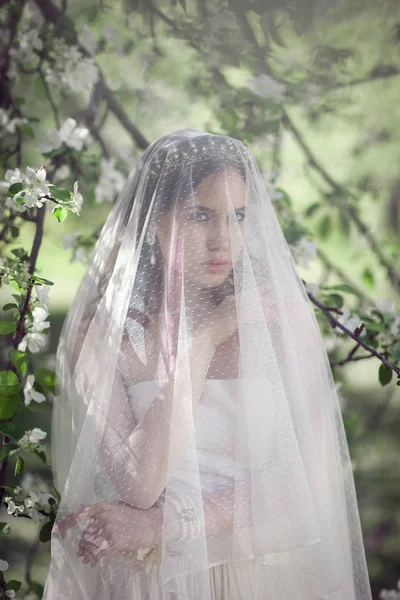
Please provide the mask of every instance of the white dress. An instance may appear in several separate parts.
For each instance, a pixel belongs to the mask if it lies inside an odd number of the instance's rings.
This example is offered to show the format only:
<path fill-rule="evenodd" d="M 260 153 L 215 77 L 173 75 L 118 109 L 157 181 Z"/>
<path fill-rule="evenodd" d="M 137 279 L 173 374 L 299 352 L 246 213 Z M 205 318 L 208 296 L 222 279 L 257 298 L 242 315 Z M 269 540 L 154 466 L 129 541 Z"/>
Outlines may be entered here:
<path fill-rule="evenodd" d="M 238 466 L 233 457 L 235 429 L 237 421 L 235 393 L 237 380 L 229 379 L 206 379 L 204 385 L 202 394 L 195 408 L 194 417 L 202 490 L 212 493 L 227 485 Z M 279 557 L 272 554 L 264 560 L 256 559 L 215 565 L 209 569 L 211 600 L 309 600 L 327 598 L 334 600 L 345 600 L 340 597 L 340 591 L 328 593 L 319 582 L 304 582 L 305 590 L 296 572 L 287 569 L 284 553 L 280 553 Z M 175 594 L 165 593 L 159 588 L 159 564 L 156 563 L 148 573 L 132 569 L 129 573 L 125 572 L 130 593 L 129 600 L 179 600 Z M 136 423 L 142 417 L 159 389 L 157 381 L 143 381 L 130 388 L 130 404 Z M 184 576 L 180 581 L 182 597 L 197 600 L 196 590 L 190 588 L 190 584 Z M 221 435 L 221 429 L 225 429 L 225 435 Z M 186 477 L 182 472 L 182 481 Z"/>

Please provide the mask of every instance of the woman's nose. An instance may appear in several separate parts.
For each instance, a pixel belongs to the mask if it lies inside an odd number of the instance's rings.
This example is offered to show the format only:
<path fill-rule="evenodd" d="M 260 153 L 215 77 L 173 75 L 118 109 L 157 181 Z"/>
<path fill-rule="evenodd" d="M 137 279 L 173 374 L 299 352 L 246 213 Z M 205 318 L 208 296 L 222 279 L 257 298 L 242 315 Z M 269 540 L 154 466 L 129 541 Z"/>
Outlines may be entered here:
<path fill-rule="evenodd" d="M 229 249 L 230 243 L 230 238 L 229 223 L 216 223 L 210 227 L 207 243 L 208 248 L 211 250 L 221 249 L 224 250 Z"/>

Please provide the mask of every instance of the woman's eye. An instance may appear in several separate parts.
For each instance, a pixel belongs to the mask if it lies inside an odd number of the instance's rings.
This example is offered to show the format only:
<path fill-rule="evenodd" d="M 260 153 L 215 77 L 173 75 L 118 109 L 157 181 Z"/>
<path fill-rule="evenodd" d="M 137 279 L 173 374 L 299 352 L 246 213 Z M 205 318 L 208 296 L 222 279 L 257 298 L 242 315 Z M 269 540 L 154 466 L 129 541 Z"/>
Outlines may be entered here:
<path fill-rule="evenodd" d="M 245 215 L 244 211 L 240 211 L 236 212 L 236 214 L 237 216 L 239 221 L 243 221 L 245 217 Z M 240 219 L 239 217 L 240 215 Z"/>
<path fill-rule="evenodd" d="M 208 216 L 204 213 L 200 212 L 196 212 L 189 215 L 189 220 L 194 221 L 202 221 L 205 220 L 197 217 L 204 217 Z"/>

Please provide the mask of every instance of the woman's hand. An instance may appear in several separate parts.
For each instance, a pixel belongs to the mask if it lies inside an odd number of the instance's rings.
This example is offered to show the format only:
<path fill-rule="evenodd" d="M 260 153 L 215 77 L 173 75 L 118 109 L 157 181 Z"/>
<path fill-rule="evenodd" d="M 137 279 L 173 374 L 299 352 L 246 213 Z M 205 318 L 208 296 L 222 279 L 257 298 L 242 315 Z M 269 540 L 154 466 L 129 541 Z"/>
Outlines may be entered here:
<path fill-rule="evenodd" d="M 137 509 L 123 502 L 115 502 L 103 501 L 93 505 L 84 505 L 56 524 L 53 532 L 63 536 L 69 528 L 84 520 L 91 520 L 83 531 L 78 546 L 78 556 L 82 557 L 84 563 L 89 563 L 93 566 L 97 565 L 102 557 L 119 553 L 136 556 L 139 548 L 151 548 L 157 546 L 161 539 L 162 529 L 162 512 L 160 508 L 153 508 L 146 510 Z"/>
<path fill-rule="evenodd" d="M 214 349 L 226 342 L 238 329 L 236 302 L 236 295 L 228 295 L 214 308 L 206 316 L 197 329 L 196 336 Z"/>

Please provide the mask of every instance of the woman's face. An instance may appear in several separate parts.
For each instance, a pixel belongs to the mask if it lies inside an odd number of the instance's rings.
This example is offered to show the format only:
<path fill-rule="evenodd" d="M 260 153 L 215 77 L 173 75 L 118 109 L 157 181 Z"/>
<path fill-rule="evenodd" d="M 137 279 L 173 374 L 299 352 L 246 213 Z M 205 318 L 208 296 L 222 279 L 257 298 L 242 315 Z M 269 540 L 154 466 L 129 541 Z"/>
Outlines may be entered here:
<path fill-rule="evenodd" d="M 181 272 L 182 261 L 184 280 L 200 288 L 216 287 L 223 283 L 231 271 L 243 244 L 243 224 L 245 217 L 245 181 L 237 171 L 230 167 L 225 170 L 212 173 L 203 180 L 187 197 L 161 216 L 157 234 L 163 259 L 168 269 L 172 267 Z M 232 247 L 230 236 L 234 237 L 235 242 Z M 220 264 L 215 263 L 211 261 L 220 261 Z"/>

